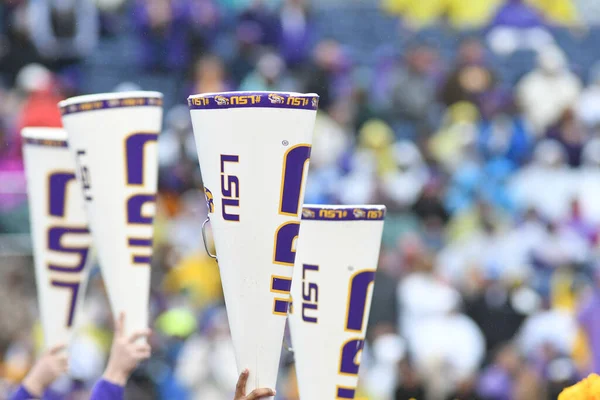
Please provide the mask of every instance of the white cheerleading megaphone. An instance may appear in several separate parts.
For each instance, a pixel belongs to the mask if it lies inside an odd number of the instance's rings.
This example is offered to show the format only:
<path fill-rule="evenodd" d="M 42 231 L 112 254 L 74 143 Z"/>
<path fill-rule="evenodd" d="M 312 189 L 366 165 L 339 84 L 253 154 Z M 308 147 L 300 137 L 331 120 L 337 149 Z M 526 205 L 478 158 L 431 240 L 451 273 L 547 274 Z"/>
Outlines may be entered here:
<path fill-rule="evenodd" d="M 357 385 L 361 354 L 364 344 L 383 229 L 385 213 L 385 206 L 360 205 L 354 206 L 304 205 L 292 289 L 293 308 L 289 317 L 290 332 L 293 345 L 300 400 L 321 400 L 354 399 Z"/>
<path fill-rule="evenodd" d="M 93 239 L 114 315 L 124 311 L 127 315 L 125 330 L 128 334 L 148 327 L 149 312 L 150 266 L 152 254 L 153 230 L 158 173 L 157 141 L 162 125 L 162 94 L 155 92 L 125 92 L 81 96 L 68 99 L 59 103 L 64 126 L 69 136 L 69 146 L 77 167 L 77 178 L 82 186 Z"/>
<path fill-rule="evenodd" d="M 247 392 L 259 387 L 275 387 L 289 301 L 292 273 L 295 260 L 295 246 L 300 224 L 300 218 L 318 100 L 315 94 L 268 92 L 228 92 L 192 96 L 188 99 L 219 266 L 239 373 L 246 368 L 250 370 Z"/>
<path fill-rule="evenodd" d="M 91 242 L 81 189 L 75 178 L 75 164 L 69 152 L 66 132 L 59 128 L 28 127 L 22 130 L 24 159 L 26 172 L 37 291 L 41 323 L 44 334 L 44 347 L 47 349 L 62 343 L 69 343 L 78 318 L 78 312 L 84 296 L 88 278 L 89 267 L 93 258 L 91 254 Z"/>

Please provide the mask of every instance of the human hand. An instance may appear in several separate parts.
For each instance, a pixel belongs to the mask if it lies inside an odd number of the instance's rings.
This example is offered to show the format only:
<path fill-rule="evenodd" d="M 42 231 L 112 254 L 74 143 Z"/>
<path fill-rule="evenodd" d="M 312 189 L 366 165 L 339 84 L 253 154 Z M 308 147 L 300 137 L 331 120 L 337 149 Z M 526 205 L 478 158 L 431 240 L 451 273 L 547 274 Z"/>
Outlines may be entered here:
<path fill-rule="evenodd" d="M 46 389 L 50 385 L 63 374 L 68 370 L 68 357 L 66 351 L 66 345 L 62 344 L 53 347 L 48 350 L 38 359 L 25 378 L 22 383 L 23 387 L 32 395 L 36 397 L 41 397 Z"/>
<path fill-rule="evenodd" d="M 121 313 L 115 324 L 115 332 L 112 345 L 108 364 L 103 376 L 105 380 L 124 387 L 129 377 L 140 361 L 144 360 L 150 357 L 151 353 L 151 346 L 145 342 L 138 344 L 138 339 L 143 338 L 147 338 L 152 332 L 148 329 L 135 332 L 128 337 L 125 333 L 125 314 Z"/>
<path fill-rule="evenodd" d="M 276 394 L 275 390 L 265 388 L 257 389 L 253 390 L 249 395 L 245 395 L 246 389 L 246 384 L 249 376 L 249 372 L 246 368 L 242 373 L 239 378 L 238 382 L 236 386 L 236 391 L 235 395 L 234 400 L 256 400 L 264 398 L 273 396 Z"/>

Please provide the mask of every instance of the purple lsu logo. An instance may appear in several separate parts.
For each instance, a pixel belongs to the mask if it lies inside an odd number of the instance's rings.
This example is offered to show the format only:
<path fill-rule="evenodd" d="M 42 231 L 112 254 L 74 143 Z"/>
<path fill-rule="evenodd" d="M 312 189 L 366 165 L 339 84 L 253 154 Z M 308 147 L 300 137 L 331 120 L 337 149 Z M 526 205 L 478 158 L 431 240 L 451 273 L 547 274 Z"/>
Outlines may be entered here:
<path fill-rule="evenodd" d="M 207 207 L 208 213 L 214 213 L 214 197 L 212 193 L 209 189 L 205 187 L 204 189 L 206 204 L 207 202 Z"/>
<path fill-rule="evenodd" d="M 49 254 L 53 253 L 76 256 L 76 261 L 70 265 L 60 263 L 48 262 L 47 267 L 50 274 L 50 284 L 54 287 L 68 290 L 70 294 L 70 301 L 65 325 L 70 328 L 73 324 L 75 309 L 78 298 L 81 279 L 80 275 L 86 265 L 89 252 L 89 246 L 85 245 L 71 246 L 64 243 L 68 237 L 84 237 L 90 240 L 88 226 L 64 226 L 58 225 L 52 225 L 47 228 L 47 247 Z M 70 183 L 76 183 L 75 174 L 62 171 L 53 173 L 48 177 L 48 215 L 54 219 L 64 220 L 68 213 L 67 207 L 68 189 Z"/>
<path fill-rule="evenodd" d="M 366 316 L 368 311 L 366 307 L 369 299 L 369 289 L 373 285 L 375 277 L 375 270 L 367 270 L 359 272 L 352 276 L 349 285 L 349 300 L 347 306 L 345 323 L 344 327 L 346 332 L 352 332 L 361 335 L 347 341 L 341 346 L 340 357 L 339 374 L 349 376 L 358 376 L 360 362 L 356 361 L 364 346 L 364 335 L 362 334 Z M 355 393 L 355 388 L 337 386 L 337 398 L 344 399 L 354 399 Z"/>
<path fill-rule="evenodd" d="M 285 99 L 284 97 L 274 93 L 272 93 L 268 95 L 268 97 L 269 101 L 273 104 L 283 104 L 285 103 Z"/>
<path fill-rule="evenodd" d="M 215 96 L 214 99 L 217 104 L 217 105 L 221 106 L 228 105 L 229 103 L 229 99 L 223 96 Z"/>
<path fill-rule="evenodd" d="M 366 216 L 366 212 L 364 210 L 360 209 L 355 209 L 354 208 L 353 213 L 356 219 L 357 218 L 364 218 Z"/>

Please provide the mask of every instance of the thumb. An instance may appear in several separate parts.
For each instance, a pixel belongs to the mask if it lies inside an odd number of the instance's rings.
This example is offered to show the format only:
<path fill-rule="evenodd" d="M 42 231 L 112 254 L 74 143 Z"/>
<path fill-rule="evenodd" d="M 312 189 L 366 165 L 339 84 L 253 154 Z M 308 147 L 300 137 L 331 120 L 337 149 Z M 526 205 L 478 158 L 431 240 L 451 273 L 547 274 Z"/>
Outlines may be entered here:
<path fill-rule="evenodd" d="M 48 354 L 53 355 L 57 354 L 61 352 L 66 349 L 66 344 L 57 344 L 59 345 L 55 345 L 49 348 L 48 353 Z"/>
<path fill-rule="evenodd" d="M 118 318 L 115 322 L 115 336 L 120 337 L 124 335 L 126 317 L 124 312 L 120 312 Z"/>

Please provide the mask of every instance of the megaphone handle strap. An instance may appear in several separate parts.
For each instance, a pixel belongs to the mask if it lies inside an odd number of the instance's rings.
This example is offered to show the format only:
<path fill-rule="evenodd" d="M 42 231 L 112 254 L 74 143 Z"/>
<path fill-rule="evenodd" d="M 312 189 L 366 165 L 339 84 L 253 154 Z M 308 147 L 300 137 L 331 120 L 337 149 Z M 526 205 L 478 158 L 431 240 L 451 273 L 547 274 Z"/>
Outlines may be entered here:
<path fill-rule="evenodd" d="M 205 249 L 208 255 L 212 258 L 216 260 L 217 260 L 217 256 L 211 253 L 208 246 L 206 235 L 206 225 L 210 220 L 210 218 L 208 216 L 204 222 L 203 221 L 202 228 L 202 236 Z"/>

